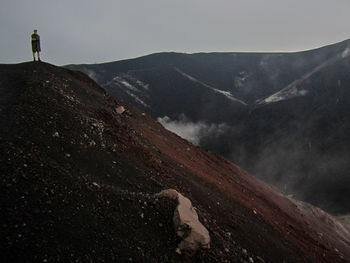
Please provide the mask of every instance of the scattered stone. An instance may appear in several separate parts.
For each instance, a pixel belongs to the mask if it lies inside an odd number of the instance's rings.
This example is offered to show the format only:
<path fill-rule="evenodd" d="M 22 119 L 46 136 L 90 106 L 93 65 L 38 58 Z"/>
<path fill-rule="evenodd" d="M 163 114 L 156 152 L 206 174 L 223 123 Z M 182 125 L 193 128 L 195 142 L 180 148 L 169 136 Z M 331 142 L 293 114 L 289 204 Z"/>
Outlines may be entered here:
<path fill-rule="evenodd" d="M 116 108 L 116 112 L 119 114 L 123 114 L 125 112 L 125 108 L 122 106 L 118 106 L 120 107 Z"/>
<path fill-rule="evenodd" d="M 242 253 L 245 255 L 248 255 L 248 253 L 246 249 L 242 249 Z"/>
<path fill-rule="evenodd" d="M 249 257 L 249 261 L 250 263 L 254 263 L 254 261 L 252 257 Z"/>
<path fill-rule="evenodd" d="M 60 133 L 56 132 L 51 136 L 58 138 L 61 136 L 58 134 Z"/>
<path fill-rule="evenodd" d="M 94 182 L 92 183 L 95 187 L 100 188 L 102 187 L 98 184 L 99 183 Z"/>

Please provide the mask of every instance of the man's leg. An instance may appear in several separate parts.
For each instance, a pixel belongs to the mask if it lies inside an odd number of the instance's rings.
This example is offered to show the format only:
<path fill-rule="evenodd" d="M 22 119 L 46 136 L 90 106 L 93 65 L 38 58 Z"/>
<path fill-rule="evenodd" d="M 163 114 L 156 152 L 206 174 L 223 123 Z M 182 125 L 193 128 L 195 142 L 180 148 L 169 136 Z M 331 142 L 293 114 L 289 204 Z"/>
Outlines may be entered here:
<path fill-rule="evenodd" d="M 33 52 L 33 61 L 35 61 L 35 52 Z"/>
<path fill-rule="evenodd" d="M 40 52 L 38 50 L 37 54 L 38 58 L 38 61 L 42 61 L 40 59 Z"/>

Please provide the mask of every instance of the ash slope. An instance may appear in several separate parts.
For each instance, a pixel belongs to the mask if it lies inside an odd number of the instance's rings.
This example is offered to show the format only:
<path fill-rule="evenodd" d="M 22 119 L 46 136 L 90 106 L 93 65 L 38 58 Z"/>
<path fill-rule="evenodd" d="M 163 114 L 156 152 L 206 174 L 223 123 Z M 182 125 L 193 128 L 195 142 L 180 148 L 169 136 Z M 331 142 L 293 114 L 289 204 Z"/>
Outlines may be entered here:
<path fill-rule="evenodd" d="M 292 194 L 298 198 L 311 203 L 334 214 L 349 214 L 350 186 L 349 168 L 350 148 L 350 88 L 350 39 L 336 44 L 309 51 L 294 53 L 212 53 L 190 54 L 160 53 L 134 59 L 101 64 L 68 66 L 87 73 L 109 92 L 144 110 L 155 118 L 162 117 L 165 122 L 166 127 L 182 125 L 191 129 L 186 136 L 202 147 L 224 156 L 264 181 L 274 185 L 286 194 Z"/>
<path fill-rule="evenodd" d="M 203 151 L 165 129 L 158 123 L 136 109 L 109 95 L 93 81 L 83 74 L 43 63 L 25 63 L 17 65 L 0 65 L 1 163 L 1 256 L 3 262 L 73 261 L 196 262 L 243 262 L 251 257 L 256 261 L 279 262 L 350 262 L 349 227 L 321 210 L 307 204 L 288 199 L 222 157 Z M 175 235 L 172 224 L 173 202 L 155 199 L 153 194 L 167 188 L 174 188 L 191 199 L 198 212 L 201 221 L 208 229 L 212 238 L 211 249 L 202 251 L 191 258 L 176 255 L 175 249 L 179 241 Z M 122 114 L 116 113 L 116 108 L 122 105 L 128 110 Z"/>

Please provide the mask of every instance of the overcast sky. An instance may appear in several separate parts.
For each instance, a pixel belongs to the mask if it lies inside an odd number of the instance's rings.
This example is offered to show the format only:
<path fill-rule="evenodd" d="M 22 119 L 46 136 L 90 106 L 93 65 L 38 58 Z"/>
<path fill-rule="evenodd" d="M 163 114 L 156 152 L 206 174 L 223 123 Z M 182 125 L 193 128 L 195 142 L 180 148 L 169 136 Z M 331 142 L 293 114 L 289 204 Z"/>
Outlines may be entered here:
<path fill-rule="evenodd" d="M 41 38 L 42 60 L 58 65 L 74 63 L 98 63 L 136 57 L 162 51 L 171 51 L 192 53 L 196 52 L 227 51 L 267 52 L 272 51 L 297 51 L 310 49 L 338 42 L 350 38 L 350 0 L 344 0 L 94 0 L 0 0 L 0 63 L 14 63 L 31 60 L 30 36 L 36 27 Z"/>

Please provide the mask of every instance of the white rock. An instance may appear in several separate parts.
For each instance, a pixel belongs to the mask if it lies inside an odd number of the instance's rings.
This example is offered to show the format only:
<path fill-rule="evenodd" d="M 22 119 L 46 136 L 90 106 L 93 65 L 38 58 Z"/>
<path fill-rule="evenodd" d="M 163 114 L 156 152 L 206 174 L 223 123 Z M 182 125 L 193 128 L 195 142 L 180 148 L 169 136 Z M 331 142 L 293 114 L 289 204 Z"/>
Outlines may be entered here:
<path fill-rule="evenodd" d="M 202 248 L 210 248 L 210 236 L 208 230 L 199 222 L 197 214 L 189 199 L 184 196 L 173 189 L 167 189 L 169 190 L 164 190 L 157 194 L 158 197 L 165 197 L 179 201 L 174 213 L 173 220 L 176 232 L 178 236 L 183 238 L 183 239 L 178 246 L 177 250 L 184 251 L 195 251 Z"/>
<path fill-rule="evenodd" d="M 96 182 L 91 183 L 96 187 L 99 188 L 101 188 L 101 186 Z"/>
<path fill-rule="evenodd" d="M 125 108 L 122 106 L 118 106 L 120 107 L 116 108 L 116 112 L 119 114 L 123 114 L 125 112 Z"/>

